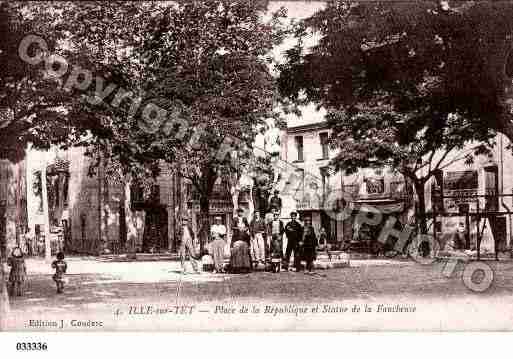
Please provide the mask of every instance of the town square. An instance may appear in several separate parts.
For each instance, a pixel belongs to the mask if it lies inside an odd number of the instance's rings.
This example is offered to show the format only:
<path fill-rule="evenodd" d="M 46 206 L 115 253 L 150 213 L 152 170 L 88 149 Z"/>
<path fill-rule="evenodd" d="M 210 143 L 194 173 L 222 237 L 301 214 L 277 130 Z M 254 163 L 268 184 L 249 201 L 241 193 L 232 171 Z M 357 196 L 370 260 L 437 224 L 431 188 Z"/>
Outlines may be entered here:
<path fill-rule="evenodd" d="M 0 116 L 0 331 L 145 330 L 165 331 L 248 330 L 512 330 L 513 320 L 513 62 L 513 3 L 506 1 L 362 1 L 186 0 L 182 1 L 34 2 L 0 1 L 1 57 Z"/>

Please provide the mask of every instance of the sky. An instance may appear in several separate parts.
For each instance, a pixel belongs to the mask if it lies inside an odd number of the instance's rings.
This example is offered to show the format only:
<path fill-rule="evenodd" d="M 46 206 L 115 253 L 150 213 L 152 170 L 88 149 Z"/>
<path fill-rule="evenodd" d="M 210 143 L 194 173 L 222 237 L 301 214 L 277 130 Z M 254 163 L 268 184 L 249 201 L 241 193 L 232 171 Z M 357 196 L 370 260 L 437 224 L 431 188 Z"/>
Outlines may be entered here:
<path fill-rule="evenodd" d="M 306 18 L 312 15 L 317 11 L 321 9 L 325 6 L 325 3 L 320 1 L 271 1 L 269 5 L 269 11 L 273 12 L 277 10 L 281 7 L 285 7 L 287 10 L 288 19 L 301 19 Z M 287 121 L 288 127 L 294 127 L 323 121 L 325 112 L 324 110 L 316 111 L 314 104 L 301 109 L 302 116 L 300 117 L 290 114 L 288 115 L 284 115 Z M 282 61 L 284 51 L 294 45 L 294 39 L 290 38 L 285 40 L 282 44 L 273 51 L 273 55 L 278 61 Z M 313 45 L 316 41 L 316 37 L 312 36 L 306 43 L 308 45 Z"/>

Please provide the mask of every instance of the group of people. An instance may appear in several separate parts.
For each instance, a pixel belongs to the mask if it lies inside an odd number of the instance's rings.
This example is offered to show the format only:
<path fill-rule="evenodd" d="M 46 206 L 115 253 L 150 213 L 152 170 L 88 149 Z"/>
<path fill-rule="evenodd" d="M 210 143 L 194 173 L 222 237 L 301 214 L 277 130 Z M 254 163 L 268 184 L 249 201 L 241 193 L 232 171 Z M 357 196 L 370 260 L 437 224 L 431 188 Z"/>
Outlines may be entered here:
<path fill-rule="evenodd" d="M 276 272 L 289 269 L 290 258 L 294 256 L 293 270 L 298 271 L 303 270 L 302 261 L 306 263 L 307 272 L 313 272 L 313 263 L 316 257 L 317 238 L 310 221 L 305 221 L 304 226 L 299 220 L 296 212 L 289 213 L 291 220 L 285 225 L 280 218 L 280 211 L 274 210 L 272 214 L 272 219 L 266 220 L 260 212 L 256 211 L 250 223 L 244 215 L 244 211 L 240 208 L 232 222 L 232 236 L 228 247 L 226 226 L 222 225 L 222 217 L 215 217 L 215 222 L 210 229 L 210 241 L 206 247 L 206 253 L 197 253 L 197 249 L 194 243 L 194 233 L 187 218 L 184 218 L 179 233 L 180 242 L 179 255 L 183 272 L 186 273 L 186 261 L 189 257 L 193 272 L 200 273 L 200 261 L 205 266 L 205 270 L 211 270 L 217 273 L 221 273 L 227 270 L 233 273 L 247 273 L 255 269 L 259 265 L 270 271 Z M 228 254 L 230 258 L 229 265 L 225 270 L 224 259 Z M 287 238 L 286 249 L 283 245 L 283 235 Z"/>

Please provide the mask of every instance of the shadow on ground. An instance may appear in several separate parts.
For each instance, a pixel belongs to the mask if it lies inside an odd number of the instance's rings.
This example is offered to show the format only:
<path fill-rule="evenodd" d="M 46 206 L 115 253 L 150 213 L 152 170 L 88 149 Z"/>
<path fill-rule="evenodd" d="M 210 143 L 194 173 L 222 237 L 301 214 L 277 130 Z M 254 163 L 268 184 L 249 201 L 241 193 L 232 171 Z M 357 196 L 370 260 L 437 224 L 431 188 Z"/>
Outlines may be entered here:
<path fill-rule="evenodd" d="M 112 303 L 127 303 L 145 301 L 149 303 L 165 301 L 170 303 L 181 302 L 197 303 L 202 302 L 251 300 L 256 301 L 300 303 L 319 301 L 325 302 L 352 299 L 372 299 L 382 297 L 392 297 L 413 299 L 418 298 L 427 299 L 431 298 L 509 295 L 513 295 L 513 268 L 512 263 L 491 263 L 495 274 L 495 279 L 490 289 L 483 293 L 476 293 L 466 288 L 461 279 L 463 264 L 459 264 L 451 277 L 444 276 L 440 265 L 424 265 L 407 263 L 390 266 L 364 266 L 321 271 L 314 275 L 306 275 L 302 273 L 284 272 L 276 274 L 263 272 L 239 275 L 190 274 L 184 276 L 173 270 L 168 271 L 168 278 L 154 280 L 128 280 L 121 275 L 114 275 L 106 273 L 82 274 L 68 274 L 69 281 L 64 294 L 56 294 L 55 287 L 50 275 L 36 274 L 30 275 L 28 289 L 25 296 L 11 299 L 12 310 L 50 310 L 63 311 L 68 310 L 79 311 L 90 306 Z"/>

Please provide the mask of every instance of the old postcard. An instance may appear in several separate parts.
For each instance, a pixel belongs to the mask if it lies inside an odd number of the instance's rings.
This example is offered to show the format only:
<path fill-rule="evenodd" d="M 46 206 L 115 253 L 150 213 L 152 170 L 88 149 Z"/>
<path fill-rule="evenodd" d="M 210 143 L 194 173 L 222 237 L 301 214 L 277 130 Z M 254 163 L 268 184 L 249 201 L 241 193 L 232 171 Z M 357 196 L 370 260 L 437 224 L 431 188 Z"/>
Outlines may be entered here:
<path fill-rule="evenodd" d="M 364 1 L 183 0 L 177 1 L 0 2 L 0 284 L 0 332 L 211 331 L 507 331 L 513 330 L 513 3 L 509 1 Z M 44 351 L 45 343 L 19 343 L 18 351 Z"/>

